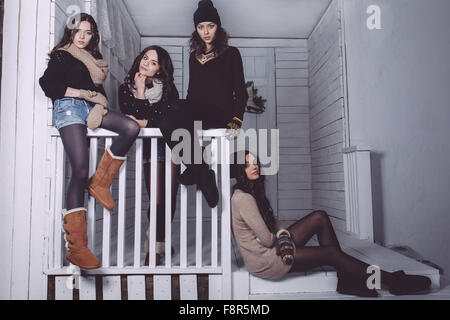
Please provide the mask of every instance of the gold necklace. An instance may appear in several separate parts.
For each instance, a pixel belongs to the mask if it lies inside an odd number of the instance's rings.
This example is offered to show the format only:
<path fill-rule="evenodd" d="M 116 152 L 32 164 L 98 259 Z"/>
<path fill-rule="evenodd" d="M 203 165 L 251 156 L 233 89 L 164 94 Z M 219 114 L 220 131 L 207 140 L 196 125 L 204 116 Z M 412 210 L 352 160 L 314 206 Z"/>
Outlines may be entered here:
<path fill-rule="evenodd" d="M 197 60 L 203 65 L 212 60 L 215 58 L 216 58 L 216 52 L 214 51 L 212 52 L 207 54 L 203 54 L 196 56 Z"/>

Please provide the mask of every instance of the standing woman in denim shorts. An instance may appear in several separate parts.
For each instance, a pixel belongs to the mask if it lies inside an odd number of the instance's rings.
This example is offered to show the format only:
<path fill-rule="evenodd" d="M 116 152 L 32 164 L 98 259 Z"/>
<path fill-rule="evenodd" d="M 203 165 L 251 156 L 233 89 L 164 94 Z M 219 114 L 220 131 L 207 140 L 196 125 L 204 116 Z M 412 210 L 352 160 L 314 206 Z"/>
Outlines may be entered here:
<path fill-rule="evenodd" d="M 106 78 L 108 71 L 107 63 L 102 58 L 99 48 L 100 39 L 97 24 L 90 15 L 82 13 L 78 22 L 73 29 L 66 26 L 61 42 L 51 51 L 48 67 L 40 81 L 41 86 L 47 97 L 51 98 L 54 105 L 53 116 L 53 124 L 59 131 L 67 155 L 71 165 L 71 179 L 67 189 L 66 202 L 66 208 L 63 212 L 66 246 L 69 250 L 66 256 L 67 260 L 83 269 L 95 269 L 100 267 L 100 263 L 96 256 L 88 249 L 85 202 L 85 189 L 87 185 L 90 194 L 106 208 L 111 211 L 114 209 L 114 202 L 110 190 L 111 185 L 122 164 L 126 160 L 125 156 L 136 139 L 140 131 L 138 123 L 118 112 L 106 109 L 108 102 L 102 84 Z M 87 120 L 96 112 L 97 126 L 120 134 L 103 156 L 93 177 L 88 182 L 89 166 L 89 155 L 87 135 Z M 102 113 L 98 115 L 99 107 Z"/>
<path fill-rule="evenodd" d="M 119 88 L 119 104 L 122 112 L 139 123 L 142 128 L 159 128 L 162 120 L 166 115 L 170 105 L 179 99 L 179 94 L 174 83 L 174 68 L 169 53 L 164 49 L 158 46 L 151 46 L 144 49 L 136 58 L 124 82 Z M 157 266 L 161 263 L 161 257 L 165 252 L 165 157 L 166 143 L 158 140 L 157 186 L 157 208 L 156 261 Z M 171 173 L 171 196 L 172 220 L 175 214 L 177 194 L 179 184 L 176 180 L 180 171 L 180 167 L 172 162 Z M 146 185 L 149 196 L 151 191 L 150 180 L 151 175 L 150 165 L 151 139 L 144 139 L 144 172 Z M 148 244 L 147 240 L 146 245 L 147 254 L 145 264 L 149 264 Z"/>

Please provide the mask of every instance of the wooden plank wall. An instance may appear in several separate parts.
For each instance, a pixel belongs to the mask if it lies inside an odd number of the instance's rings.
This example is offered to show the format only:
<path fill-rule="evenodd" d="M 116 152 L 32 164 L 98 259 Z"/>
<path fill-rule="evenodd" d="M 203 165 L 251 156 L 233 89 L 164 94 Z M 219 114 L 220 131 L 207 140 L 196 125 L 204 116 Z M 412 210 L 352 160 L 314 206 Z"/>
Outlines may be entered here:
<path fill-rule="evenodd" d="M 309 114 L 309 94 L 308 81 L 309 69 L 307 40 L 306 39 L 301 47 L 279 48 L 275 49 L 276 63 L 276 84 L 277 106 L 277 126 L 280 131 L 280 169 L 278 179 L 278 204 L 280 220 L 297 220 L 310 212 L 312 208 L 311 175 L 311 164 Z"/>
<path fill-rule="evenodd" d="M 333 1 L 312 34 L 309 40 L 310 104 L 310 110 L 312 173 L 312 202 L 313 208 L 327 211 L 329 215 L 333 217 L 333 221 L 339 229 L 345 230 L 345 206 L 343 157 L 342 150 L 344 143 L 344 104 L 343 73 L 341 47 L 340 26 L 338 2 Z"/>

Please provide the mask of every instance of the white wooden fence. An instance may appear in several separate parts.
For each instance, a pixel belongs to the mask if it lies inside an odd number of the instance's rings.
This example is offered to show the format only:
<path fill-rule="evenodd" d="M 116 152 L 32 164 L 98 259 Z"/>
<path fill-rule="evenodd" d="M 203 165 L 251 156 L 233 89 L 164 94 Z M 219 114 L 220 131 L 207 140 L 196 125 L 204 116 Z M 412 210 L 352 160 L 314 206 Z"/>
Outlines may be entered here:
<path fill-rule="evenodd" d="M 127 175 L 127 161 L 123 164 L 118 177 L 118 199 L 116 203 L 118 221 L 116 230 L 111 224 L 111 213 L 100 206 L 96 206 L 95 199 L 90 196 L 87 209 L 89 248 L 95 252 L 95 237 L 100 234 L 96 227 L 96 207 L 103 209 L 102 230 L 101 261 L 102 268 L 90 271 L 82 271 L 79 281 L 80 299 L 95 299 L 95 275 L 110 276 L 103 279 L 103 299 L 120 299 L 120 275 L 128 275 L 128 298 L 145 298 L 145 275 L 153 275 L 154 299 L 171 299 L 170 275 L 180 275 L 180 298 L 196 299 L 196 275 L 207 275 L 209 279 L 209 299 L 231 299 L 231 236 L 230 213 L 230 182 L 229 163 L 230 143 L 225 137 L 225 130 L 211 130 L 203 132 L 203 137 L 211 138 L 212 161 L 211 165 L 216 174 L 216 180 L 221 182 L 221 208 L 208 209 L 210 213 L 211 255 L 210 264 L 206 263 L 203 256 L 206 247 L 202 240 L 204 224 L 203 214 L 205 210 L 202 205 L 203 197 L 201 191 L 196 190 L 195 244 L 188 243 L 187 224 L 188 197 L 186 186 L 181 186 L 179 263 L 173 262 L 171 254 L 166 254 L 161 266 L 156 266 L 155 256 L 156 244 L 156 192 L 151 192 L 150 227 L 150 237 L 149 241 L 150 265 L 144 266 L 141 258 L 143 251 L 141 237 L 144 224 L 141 220 L 142 210 L 143 138 L 151 138 L 151 164 L 157 164 L 157 142 L 162 136 L 159 129 L 142 129 L 136 142 L 135 199 L 134 212 L 127 211 L 125 206 Z M 65 248 L 63 244 L 62 215 L 65 181 L 65 158 L 63 145 L 57 130 L 50 129 L 52 147 L 51 208 L 51 216 L 47 222 L 48 259 L 47 274 L 55 277 L 55 299 L 71 299 L 72 292 L 67 284 L 72 281 L 73 267 L 64 262 Z M 171 192 L 171 151 L 166 145 L 166 180 L 165 251 L 170 253 L 172 245 Z M 98 152 L 100 143 L 104 141 L 105 148 L 111 145 L 113 139 L 117 134 L 104 130 L 88 131 L 90 142 L 90 176 L 95 172 L 99 156 Z M 134 244 L 132 261 L 126 260 L 124 251 L 131 248 L 125 246 L 125 219 L 127 215 L 134 215 Z M 111 239 L 117 236 L 117 262 L 112 264 Z M 157 165 L 151 165 L 151 190 L 156 190 Z M 195 250 L 195 265 L 188 265 L 188 249 Z M 219 166 L 221 176 L 219 180 Z M 219 236 L 219 223 L 221 228 Z"/>

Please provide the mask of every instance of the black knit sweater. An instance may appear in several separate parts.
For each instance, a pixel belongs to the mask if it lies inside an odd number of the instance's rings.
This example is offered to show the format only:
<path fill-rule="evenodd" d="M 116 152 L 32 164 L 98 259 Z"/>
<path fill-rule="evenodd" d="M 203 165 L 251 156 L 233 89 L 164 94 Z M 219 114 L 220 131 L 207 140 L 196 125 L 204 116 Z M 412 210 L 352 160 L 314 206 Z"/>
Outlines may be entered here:
<path fill-rule="evenodd" d="M 195 52 L 190 55 L 190 76 L 187 100 L 194 103 L 198 102 L 210 105 L 216 108 L 218 117 L 221 117 L 224 123 L 230 122 L 235 116 L 242 120 L 248 100 L 248 96 L 245 83 L 242 59 L 238 49 L 230 46 L 219 56 L 203 65 L 196 59 Z"/>
<path fill-rule="evenodd" d="M 129 88 L 128 84 L 124 83 L 119 88 L 119 103 L 121 112 L 127 115 L 132 115 L 138 120 L 148 120 L 147 128 L 158 127 L 157 123 L 167 110 L 168 106 L 179 99 L 179 94 L 177 88 L 173 84 L 169 91 L 168 97 L 152 105 L 146 98 L 144 100 L 136 98 Z"/>
<path fill-rule="evenodd" d="M 105 91 L 102 85 L 96 86 L 93 82 L 88 69 L 87 68 L 84 63 L 74 57 L 69 53 L 58 49 L 51 54 L 47 69 L 39 81 L 41 87 L 47 97 L 51 98 L 53 103 L 57 100 L 64 98 L 68 87 L 75 89 L 81 89 L 99 92 L 106 97 Z M 88 103 L 93 106 L 93 103 L 89 102 Z"/>

